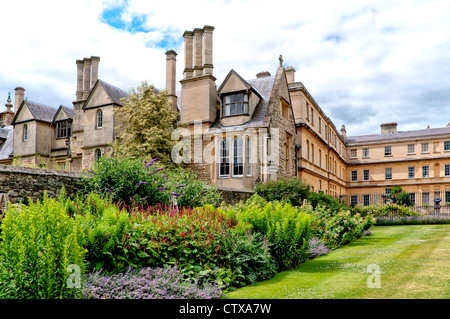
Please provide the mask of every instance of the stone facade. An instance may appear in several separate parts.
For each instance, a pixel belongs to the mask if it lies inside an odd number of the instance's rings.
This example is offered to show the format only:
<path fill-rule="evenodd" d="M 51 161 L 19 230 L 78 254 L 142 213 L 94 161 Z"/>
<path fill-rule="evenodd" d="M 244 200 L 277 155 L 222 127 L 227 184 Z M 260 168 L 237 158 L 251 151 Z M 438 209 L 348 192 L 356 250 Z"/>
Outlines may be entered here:
<path fill-rule="evenodd" d="M 81 173 L 69 172 L 64 172 L 55 170 L 34 168 L 13 166 L 9 165 L 0 165 L 0 193 L 7 194 L 11 203 L 24 202 L 28 197 L 34 200 L 41 198 L 45 190 L 50 197 L 58 197 L 62 186 L 64 185 L 67 195 L 73 198 L 79 189 L 78 184 L 81 177 Z"/>

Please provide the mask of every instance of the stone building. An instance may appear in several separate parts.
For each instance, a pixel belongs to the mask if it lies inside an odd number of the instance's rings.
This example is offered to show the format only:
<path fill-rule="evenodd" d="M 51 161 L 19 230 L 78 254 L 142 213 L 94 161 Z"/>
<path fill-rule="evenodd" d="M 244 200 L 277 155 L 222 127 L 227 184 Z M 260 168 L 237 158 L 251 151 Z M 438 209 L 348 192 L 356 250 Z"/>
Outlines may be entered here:
<path fill-rule="evenodd" d="M 183 161 L 198 173 L 199 177 L 223 189 L 252 191 L 256 183 L 287 177 L 296 177 L 306 182 L 314 192 L 322 191 L 333 196 L 347 199 L 349 204 L 372 204 L 382 201 L 394 186 L 399 186 L 410 193 L 411 201 L 421 205 L 430 204 L 437 193 L 443 198 L 443 204 L 450 203 L 450 127 L 398 132 L 396 122 L 382 124 L 380 133 L 349 137 L 343 124 L 339 130 L 310 94 L 303 83 L 295 79 L 295 68 L 285 65 L 281 55 L 273 76 L 267 71 L 256 72 L 254 79 L 244 79 L 233 67 L 219 84 L 213 72 L 213 26 L 206 26 L 184 32 L 184 59 L 183 78 L 179 80 L 182 92 L 176 92 L 176 51 L 166 51 L 166 88 L 175 109 L 179 111 L 179 121 L 182 126 L 174 132 L 173 138 L 179 141 L 172 155 L 175 161 Z M 100 58 L 94 56 L 76 61 L 77 68 L 76 97 L 72 108 L 61 106 L 54 108 L 24 99 L 24 88 L 16 88 L 16 110 L 12 111 L 11 98 L 7 103 L 7 111 L 3 113 L 4 126 L 0 130 L 0 163 L 6 163 L 13 158 L 37 165 L 52 165 L 57 169 L 75 171 L 89 169 L 96 159 L 111 151 L 111 145 L 117 137 L 114 109 L 121 106 L 121 99 L 128 96 L 127 92 L 98 78 Z M 15 117 L 8 123 L 12 113 Z"/>

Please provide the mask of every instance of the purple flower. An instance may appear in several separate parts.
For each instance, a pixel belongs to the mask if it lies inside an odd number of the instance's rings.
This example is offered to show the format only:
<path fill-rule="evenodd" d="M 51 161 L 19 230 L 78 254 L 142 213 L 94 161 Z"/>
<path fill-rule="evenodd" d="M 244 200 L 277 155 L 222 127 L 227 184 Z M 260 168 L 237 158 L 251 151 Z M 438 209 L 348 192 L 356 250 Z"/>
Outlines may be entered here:
<path fill-rule="evenodd" d="M 205 191 L 200 194 L 203 195 L 207 192 Z"/>
<path fill-rule="evenodd" d="M 114 192 L 110 189 L 105 190 L 110 193 L 112 192 Z"/>
<path fill-rule="evenodd" d="M 89 171 L 89 173 L 96 175 L 96 173 L 92 171 Z"/>
<path fill-rule="evenodd" d="M 142 200 L 148 200 L 146 199 L 150 196 L 145 196 L 147 197 L 142 198 Z"/>
<path fill-rule="evenodd" d="M 184 185 L 180 185 L 176 186 L 176 188 L 180 188 L 186 186 Z"/>
<path fill-rule="evenodd" d="M 175 196 L 179 196 L 183 194 L 179 193 L 172 192 L 171 194 Z"/>
<path fill-rule="evenodd" d="M 169 188 L 159 187 L 155 189 L 162 190 L 169 190 Z"/>
<path fill-rule="evenodd" d="M 139 182 L 137 185 L 147 184 L 147 182 Z"/>
<path fill-rule="evenodd" d="M 164 178 L 165 174 L 162 174 L 161 178 Z"/>

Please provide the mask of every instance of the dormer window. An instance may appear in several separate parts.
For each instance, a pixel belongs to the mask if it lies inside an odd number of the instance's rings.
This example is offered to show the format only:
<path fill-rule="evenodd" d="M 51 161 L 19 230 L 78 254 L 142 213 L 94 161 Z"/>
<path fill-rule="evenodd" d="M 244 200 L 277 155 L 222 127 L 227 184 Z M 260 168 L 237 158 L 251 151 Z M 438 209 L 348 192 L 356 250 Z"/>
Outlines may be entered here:
<path fill-rule="evenodd" d="M 66 138 L 70 137 L 71 133 L 71 129 L 70 124 L 68 120 L 64 120 L 56 123 L 56 138 Z"/>
<path fill-rule="evenodd" d="M 223 96 L 223 116 L 248 115 L 249 111 L 248 102 L 248 94 L 243 92 L 239 92 L 241 93 L 229 94 Z"/>

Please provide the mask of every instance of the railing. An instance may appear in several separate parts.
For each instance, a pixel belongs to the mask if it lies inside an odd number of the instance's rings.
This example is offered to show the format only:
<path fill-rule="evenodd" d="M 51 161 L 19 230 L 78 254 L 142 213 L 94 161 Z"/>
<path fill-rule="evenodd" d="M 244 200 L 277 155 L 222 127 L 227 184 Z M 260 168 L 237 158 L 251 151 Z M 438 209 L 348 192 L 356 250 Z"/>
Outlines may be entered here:
<path fill-rule="evenodd" d="M 450 192 L 446 191 L 438 191 L 434 192 L 425 192 L 409 193 L 409 203 L 408 208 L 422 216 L 444 215 L 445 216 L 450 216 Z M 345 195 L 335 196 L 336 199 L 349 206 L 361 205 L 362 206 L 383 206 L 391 203 L 394 201 L 388 195 L 382 194 L 360 194 L 356 195 Z M 435 200 L 436 198 L 440 199 L 436 204 Z"/>

